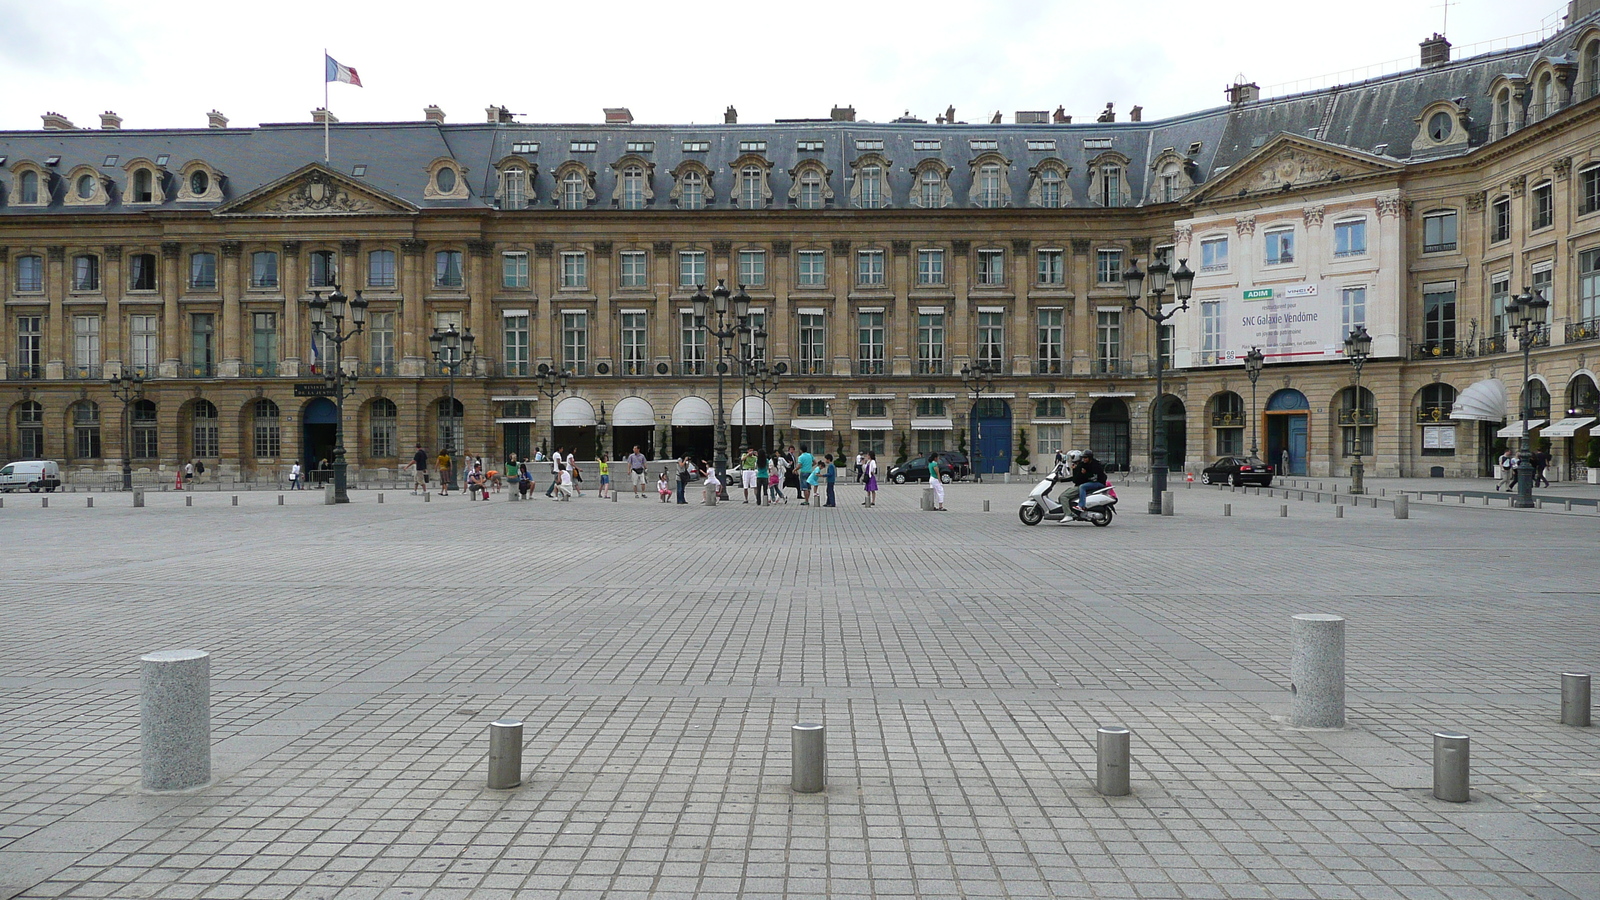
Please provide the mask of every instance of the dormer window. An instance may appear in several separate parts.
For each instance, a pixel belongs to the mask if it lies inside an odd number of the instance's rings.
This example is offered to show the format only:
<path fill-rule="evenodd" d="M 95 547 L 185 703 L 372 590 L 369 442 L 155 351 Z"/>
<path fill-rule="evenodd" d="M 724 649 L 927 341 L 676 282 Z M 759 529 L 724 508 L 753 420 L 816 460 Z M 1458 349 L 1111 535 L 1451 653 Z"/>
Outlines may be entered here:
<path fill-rule="evenodd" d="M 209 191 L 210 187 L 210 174 L 204 170 L 197 170 L 189 175 L 189 185 L 190 193 L 197 196 L 203 195 Z"/>
<path fill-rule="evenodd" d="M 949 207 L 953 198 L 947 181 L 951 169 L 938 159 L 928 159 L 919 164 L 915 170 L 916 176 L 913 198 L 914 204 L 922 208 L 932 209 Z"/>
<path fill-rule="evenodd" d="M 465 171 L 453 158 L 441 156 L 429 163 L 423 194 L 426 200 L 469 199 L 468 185 L 465 178 Z"/>
<path fill-rule="evenodd" d="M 457 182 L 457 174 L 455 170 L 451 168 L 446 167 L 440 169 L 435 176 L 435 185 L 437 190 L 442 194 L 448 194 L 454 192 Z"/>
<path fill-rule="evenodd" d="M 37 173 L 32 171 L 23 171 L 18 178 L 18 203 L 26 205 L 36 205 L 40 202 L 39 177 Z"/>
<path fill-rule="evenodd" d="M 851 202 L 855 207 L 865 209 L 876 209 L 885 208 L 890 205 L 890 196 L 885 174 L 891 168 L 889 161 L 880 154 L 869 153 L 851 163 L 854 173 L 851 189 Z"/>
<path fill-rule="evenodd" d="M 506 209 L 517 210 L 523 209 L 526 204 L 526 171 L 519 167 L 514 167 L 505 170 L 502 174 L 502 208 Z"/>
<path fill-rule="evenodd" d="M 827 172 L 815 161 L 801 162 L 790 174 L 796 180 L 789 196 L 796 207 L 809 210 L 822 209 L 833 196 L 828 181 L 831 174 Z"/>
<path fill-rule="evenodd" d="M 132 202 L 141 203 L 148 203 L 153 201 L 153 174 L 151 170 L 142 168 L 135 171 L 132 198 Z"/>
<path fill-rule="evenodd" d="M 77 197 L 82 200 L 89 200 L 93 198 L 95 191 L 95 179 L 93 175 L 83 174 L 77 180 L 75 190 Z"/>
<path fill-rule="evenodd" d="M 1454 131 L 1454 117 L 1446 111 L 1441 110 L 1433 114 L 1428 120 L 1428 136 L 1434 143 L 1445 143 Z"/>

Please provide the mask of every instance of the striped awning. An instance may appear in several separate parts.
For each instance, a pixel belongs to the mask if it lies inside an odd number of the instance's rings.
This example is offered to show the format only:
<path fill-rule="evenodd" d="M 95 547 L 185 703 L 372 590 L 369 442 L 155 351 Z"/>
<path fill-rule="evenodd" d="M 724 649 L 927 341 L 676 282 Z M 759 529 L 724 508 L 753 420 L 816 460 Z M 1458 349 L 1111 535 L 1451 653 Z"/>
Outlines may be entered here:
<path fill-rule="evenodd" d="M 807 431 L 833 431 L 833 423 L 831 418 L 817 417 L 819 418 L 796 418 L 791 420 L 790 426 L 798 430 Z"/>
<path fill-rule="evenodd" d="M 1501 422 L 1506 420 L 1507 391 L 1505 384 L 1498 379 L 1487 379 L 1475 383 L 1460 393 L 1453 403 L 1450 418 L 1458 420 L 1471 420 L 1493 422 Z"/>
<path fill-rule="evenodd" d="M 926 430 L 946 431 L 954 429 L 954 424 L 951 418 L 923 418 L 911 420 L 911 426 L 912 430 Z"/>

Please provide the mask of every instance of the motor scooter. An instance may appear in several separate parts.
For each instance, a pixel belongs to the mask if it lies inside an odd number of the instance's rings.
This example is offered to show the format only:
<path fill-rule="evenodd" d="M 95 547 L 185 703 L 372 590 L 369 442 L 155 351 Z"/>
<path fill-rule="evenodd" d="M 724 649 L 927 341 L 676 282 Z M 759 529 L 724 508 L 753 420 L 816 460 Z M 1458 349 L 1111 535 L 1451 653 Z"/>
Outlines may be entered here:
<path fill-rule="evenodd" d="M 1110 484 L 1089 494 L 1086 500 L 1084 509 L 1075 509 L 1052 498 L 1051 493 L 1058 484 L 1067 484 L 1072 491 L 1071 478 L 1056 470 L 1045 476 L 1022 502 L 1019 509 L 1019 517 L 1023 524 L 1033 526 L 1047 520 L 1059 522 L 1074 521 L 1087 521 L 1099 528 L 1109 525 L 1113 519 L 1117 498 L 1113 488 Z"/>

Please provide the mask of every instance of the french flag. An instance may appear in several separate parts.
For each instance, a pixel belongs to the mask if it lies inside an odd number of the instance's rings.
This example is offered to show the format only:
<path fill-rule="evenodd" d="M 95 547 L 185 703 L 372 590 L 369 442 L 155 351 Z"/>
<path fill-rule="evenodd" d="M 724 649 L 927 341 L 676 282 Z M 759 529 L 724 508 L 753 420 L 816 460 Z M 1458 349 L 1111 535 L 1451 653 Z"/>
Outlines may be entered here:
<path fill-rule="evenodd" d="M 357 87 L 363 86 L 356 70 L 341 64 L 325 53 L 325 82 L 339 82 L 351 84 Z"/>

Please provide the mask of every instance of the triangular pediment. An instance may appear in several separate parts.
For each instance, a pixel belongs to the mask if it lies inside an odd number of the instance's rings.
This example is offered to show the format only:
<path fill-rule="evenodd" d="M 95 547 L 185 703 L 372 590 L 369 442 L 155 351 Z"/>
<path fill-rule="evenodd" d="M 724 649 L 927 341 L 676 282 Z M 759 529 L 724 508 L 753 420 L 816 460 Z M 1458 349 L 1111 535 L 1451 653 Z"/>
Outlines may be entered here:
<path fill-rule="evenodd" d="M 1397 173 L 1405 167 L 1402 162 L 1351 148 L 1292 134 L 1280 133 L 1232 166 L 1218 178 L 1202 187 L 1190 197 L 1195 202 L 1215 201 L 1240 196 L 1322 186 L 1363 178 Z"/>
<path fill-rule="evenodd" d="M 405 200 L 367 186 L 317 163 L 313 163 L 226 203 L 214 210 L 215 215 L 246 216 L 336 216 L 359 215 L 413 215 L 419 208 Z"/>

